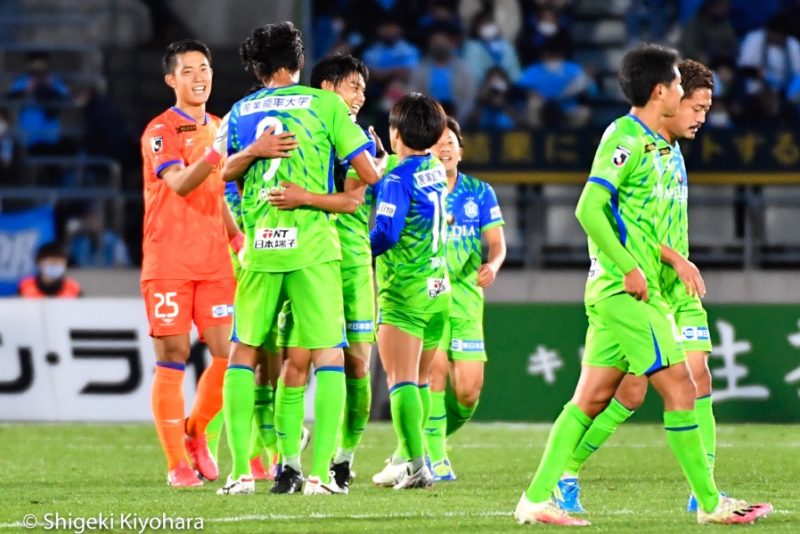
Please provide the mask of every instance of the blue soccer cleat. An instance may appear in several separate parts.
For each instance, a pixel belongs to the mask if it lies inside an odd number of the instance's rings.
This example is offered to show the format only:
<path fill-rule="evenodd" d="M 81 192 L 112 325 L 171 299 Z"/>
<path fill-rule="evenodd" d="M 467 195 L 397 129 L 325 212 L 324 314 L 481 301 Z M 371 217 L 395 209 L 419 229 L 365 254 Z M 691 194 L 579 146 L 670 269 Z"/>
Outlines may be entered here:
<path fill-rule="evenodd" d="M 433 475 L 433 480 L 437 482 L 442 481 L 455 481 L 457 478 L 448 459 L 444 459 L 431 465 L 430 470 Z"/>
<path fill-rule="evenodd" d="M 559 480 L 554 494 L 554 498 L 559 508 L 569 513 L 585 513 L 584 509 L 580 503 L 579 499 L 580 493 L 579 481 L 576 476 L 571 478 L 563 478 Z"/>

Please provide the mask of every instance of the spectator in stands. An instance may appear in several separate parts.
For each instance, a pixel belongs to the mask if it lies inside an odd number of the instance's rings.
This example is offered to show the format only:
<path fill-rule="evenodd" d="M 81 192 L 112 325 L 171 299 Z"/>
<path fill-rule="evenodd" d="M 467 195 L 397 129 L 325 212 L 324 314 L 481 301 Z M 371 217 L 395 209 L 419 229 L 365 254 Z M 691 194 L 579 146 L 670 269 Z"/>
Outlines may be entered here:
<path fill-rule="evenodd" d="M 47 297 L 66 298 L 75 298 L 81 296 L 81 288 L 77 281 L 66 276 L 67 257 L 63 250 L 58 243 L 52 242 L 42 245 L 38 250 L 36 256 L 37 273 L 23 279 L 19 284 L 18 293 L 22 298 L 43 298 Z"/>
<path fill-rule="evenodd" d="M 422 14 L 416 24 L 412 26 L 413 30 L 411 35 L 415 43 L 419 46 L 424 47 L 427 42 L 431 33 L 436 30 L 443 30 L 455 35 L 461 35 L 464 33 L 462 23 L 455 9 L 458 2 L 451 0 L 431 0 L 426 11 Z"/>
<path fill-rule="evenodd" d="M 784 0 L 731 0 L 731 22 L 738 35 L 743 35 L 755 29 L 763 27 L 772 17 L 778 13 Z"/>
<path fill-rule="evenodd" d="M 534 127 L 546 126 L 551 127 L 565 126 L 575 128 L 583 126 L 590 120 L 590 109 L 580 103 L 581 96 L 587 96 L 595 91 L 594 83 L 578 63 L 566 59 L 563 43 L 556 39 L 551 39 L 544 44 L 540 61 L 530 66 L 523 71 L 517 85 L 528 92 L 528 98 L 526 114 L 528 123 Z"/>
<path fill-rule="evenodd" d="M 459 120 L 465 120 L 471 110 L 474 103 L 476 88 L 476 82 L 470 69 L 464 60 L 460 59 L 457 54 L 460 36 L 453 33 L 450 28 L 434 29 L 429 38 L 427 53 L 423 60 L 413 74 L 410 86 L 412 90 L 421 92 L 431 96 L 439 101 L 449 115 L 455 116 Z"/>
<path fill-rule="evenodd" d="M 629 42 L 632 44 L 642 42 L 663 42 L 667 40 L 667 34 L 672 23 L 676 20 L 677 14 L 676 3 L 659 0 L 631 0 L 626 13 L 625 19 Z"/>
<path fill-rule="evenodd" d="M 20 148 L 18 143 L 13 134 L 13 129 L 11 120 L 11 116 L 6 109 L 0 109 L 0 184 L 7 185 L 21 182 L 20 163 Z"/>
<path fill-rule="evenodd" d="M 71 237 L 69 245 L 69 258 L 77 267 L 128 267 L 131 263 L 126 244 L 115 232 L 104 228 L 102 214 L 100 206 L 92 206 L 84 215 L 80 221 L 78 231 Z"/>
<path fill-rule="evenodd" d="M 30 153 L 51 154 L 64 152 L 58 105 L 69 102 L 69 93 L 65 84 L 51 72 L 48 54 L 41 52 L 30 53 L 27 59 L 26 72 L 17 78 L 12 85 L 7 98 L 23 100 L 18 117 L 18 126 L 23 138 L 25 145 Z"/>
<path fill-rule="evenodd" d="M 520 127 L 524 124 L 524 117 L 513 100 L 513 86 L 507 73 L 500 67 L 491 67 L 487 73 L 479 89 L 476 104 L 466 123 L 473 128 L 492 130 L 508 130 Z"/>
<path fill-rule="evenodd" d="M 737 107 L 734 100 L 737 88 L 736 81 L 736 65 L 733 59 L 726 57 L 721 57 L 710 63 L 713 79 L 713 104 L 706 117 L 706 126 L 712 128 L 729 128 L 733 126 L 732 114 L 736 112 Z"/>
<path fill-rule="evenodd" d="M 739 67 L 745 69 L 757 69 L 761 74 L 761 78 L 768 86 L 782 94 L 794 76 L 800 74 L 800 41 L 788 35 L 787 25 L 781 16 L 775 16 L 769 20 L 766 26 L 752 31 L 745 36 L 742 42 L 738 63 Z"/>
<path fill-rule="evenodd" d="M 387 113 L 392 105 L 407 92 L 407 85 L 414 69 L 420 64 L 420 54 L 418 49 L 404 38 L 403 28 L 395 20 L 385 19 L 378 27 L 378 41 L 366 49 L 362 57 L 370 70 L 371 83 L 368 87 L 367 101 L 374 99 L 383 101 L 381 105 Z"/>
<path fill-rule="evenodd" d="M 520 59 L 523 64 L 529 64 L 539 60 L 543 45 L 548 41 L 555 39 L 559 40 L 563 45 L 567 54 L 572 54 L 572 41 L 569 33 L 570 19 L 566 14 L 549 3 L 536 7 L 539 2 L 527 2 L 534 5 L 525 9 L 525 13 L 531 13 L 527 16 L 517 43 Z"/>
<path fill-rule="evenodd" d="M 730 21 L 730 0 L 708 0 L 701 7 L 696 17 L 689 21 L 682 31 L 680 43 L 680 48 L 684 57 L 695 59 L 707 65 L 722 57 L 732 57 L 738 45 L 738 40 L 734 29 Z"/>
<path fill-rule="evenodd" d="M 382 25 L 379 21 L 392 21 L 401 28 L 414 28 L 424 14 L 429 0 L 364 0 L 354 1 L 350 0 L 345 2 L 347 8 L 345 12 L 345 19 L 352 32 L 359 35 L 356 37 L 364 42 L 370 43 L 378 39 L 382 39 Z M 331 0 L 323 0 L 327 3 Z"/>
<path fill-rule="evenodd" d="M 475 80 L 484 80 L 487 72 L 494 67 L 501 67 L 512 81 L 516 81 L 520 73 L 520 66 L 516 51 L 512 44 L 501 35 L 500 30 L 491 12 L 484 11 L 475 16 L 471 24 L 470 37 L 465 44 L 463 56 L 467 64 L 472 71 Z"/>

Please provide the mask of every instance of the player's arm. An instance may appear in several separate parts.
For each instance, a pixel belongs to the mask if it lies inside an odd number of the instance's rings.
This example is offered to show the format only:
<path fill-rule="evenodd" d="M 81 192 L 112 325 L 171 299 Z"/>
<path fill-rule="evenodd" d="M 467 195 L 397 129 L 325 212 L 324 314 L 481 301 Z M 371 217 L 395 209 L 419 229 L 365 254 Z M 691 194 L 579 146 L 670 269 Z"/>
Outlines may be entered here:
<path fill-rule="evenodd" d="M 319 194 L 310 192 L 298 185 L 290 182 L 281 182 L 282 190 L 277 190 L 270 191 L 268 199 L 271 204 L 279 209 L 288 210 L 300 207 L 310 207 L 333 213 L 347 213 L 352 214 L 364 201 L 364 193 L 367 186 L 363 184 L 356 188 L 342 193 L 326 194 Z"/>
<path fill-rule="evenodd" d="M 661 261 L 671 266 L 676 272 L 679 278 L 683 281 L 690 296 L 698 296 L 702 298 L 705 296 L 706 292 L 704 281 L 697 266 L 672 248 L 662 244 L 661 247 Z"/>
<path fill-rule="evenodd" d="M 221 155 L 210 147 L 203 158 L 188 166 L 184 166 L 182 162 L 177 162 L 163 169 L 158 175 L 174 192 L 183 197 L 187 195 L 201 184 L 210 174 L 221 158 Z"/>
<path fill-rule="evenodd" d="M 290 153 L 299 146 L 292 132 L 285 132 L 273 136 L 274 126 L 270 126 L 252 143 L 244 149 L 229 156 L 222 170 L 223 180 L 227 182 L 241 178 L 256 159 L 286 158 L 290 157 Z"/>
<path fill-rule="evenodd" d="M 376 201 L 376 210 L 375 225 L 370 232 L 370 241 L 373 256 L 379 256 L 396 245 L 400 238 L 410 206 L 410 194 L 403 185 L 401 178 L 395 175 L 388 175 L 382 183 Z"/>
<path fill-rule="evenodd" d="M 482 237 L 486 240 L 488 247 L 488 255 L 487 262 L 481 266 L 478 272 L 478 285 L 483 288 L 490 286 L 494 281 L 498 272 L 506 257 L 506 245 L 503 227 L 499 225 L 487 229 L 482 232 Z"/>

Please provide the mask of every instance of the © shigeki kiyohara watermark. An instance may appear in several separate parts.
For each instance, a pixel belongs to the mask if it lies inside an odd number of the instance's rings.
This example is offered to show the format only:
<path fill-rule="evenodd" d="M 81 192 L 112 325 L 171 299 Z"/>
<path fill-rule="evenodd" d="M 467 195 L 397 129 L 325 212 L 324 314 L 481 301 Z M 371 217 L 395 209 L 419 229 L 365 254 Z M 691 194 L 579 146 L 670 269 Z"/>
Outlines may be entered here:
<path fill-rule="evenodd" d="M 38 515 L 28 514 L 23 517 L 21 524 L 26 529 L 40 528 L 47 531 L 68 531 L 77 534 L 93 531 L 128 531 L 140 533 L 164 530 L 191 531 L 204 529 L 204 518 L 173 516 L 164 513 L 160 515 L 145 516 L 134 513 L 100 513 L 90 516 L 81 516 L 70 513 L 64 514 L 55 512 Z"/>

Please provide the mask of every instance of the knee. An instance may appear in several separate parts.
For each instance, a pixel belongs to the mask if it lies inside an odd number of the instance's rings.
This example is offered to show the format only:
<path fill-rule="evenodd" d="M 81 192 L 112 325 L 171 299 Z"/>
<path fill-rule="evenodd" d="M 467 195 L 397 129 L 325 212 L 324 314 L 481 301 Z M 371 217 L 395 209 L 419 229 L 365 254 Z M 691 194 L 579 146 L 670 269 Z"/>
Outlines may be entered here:
<path fill-rule="evenodd" d="M 705 396 L 711 394 L 712 388 L 712 378 L 709 370 L 707 366 L 692 371 L 692 377 L 696 390 L 697 396 Z"/>
<path fill-rule="evenodd" d="M 368 362 L 356 357 L 351 357 L 347 356 L 345 359 L 345 371 L 348 378 L 362 379 L 369 373 L 369 367 Z"/>
<path fill-rule="evenodd" d="M 457 400 L 463 406 L 470 408 L 474 407 L 478 402 L 482 388 L 482 381 L 478 381 L 464 385 L 460 385 L 456 388 L 455 392 Z"/>
<path fill-rule="evenodd" d="M 615 395 L 616 398 L 622 405 L 631 410 L 636 410 L 642 405 L 647 391 L 647 382 L 643 380 L 641 385 L 637 384 L 636 386 L 623 389 L 622 387 L 618 389 Z"/>
<path fill-rule="evenodd" d="M 287 359 L 284 363 L 281 375 L 284 383 L 287 387 L 297 387 L 305 385 L 308 377 L 308 367 L 290 359 Z"/>

